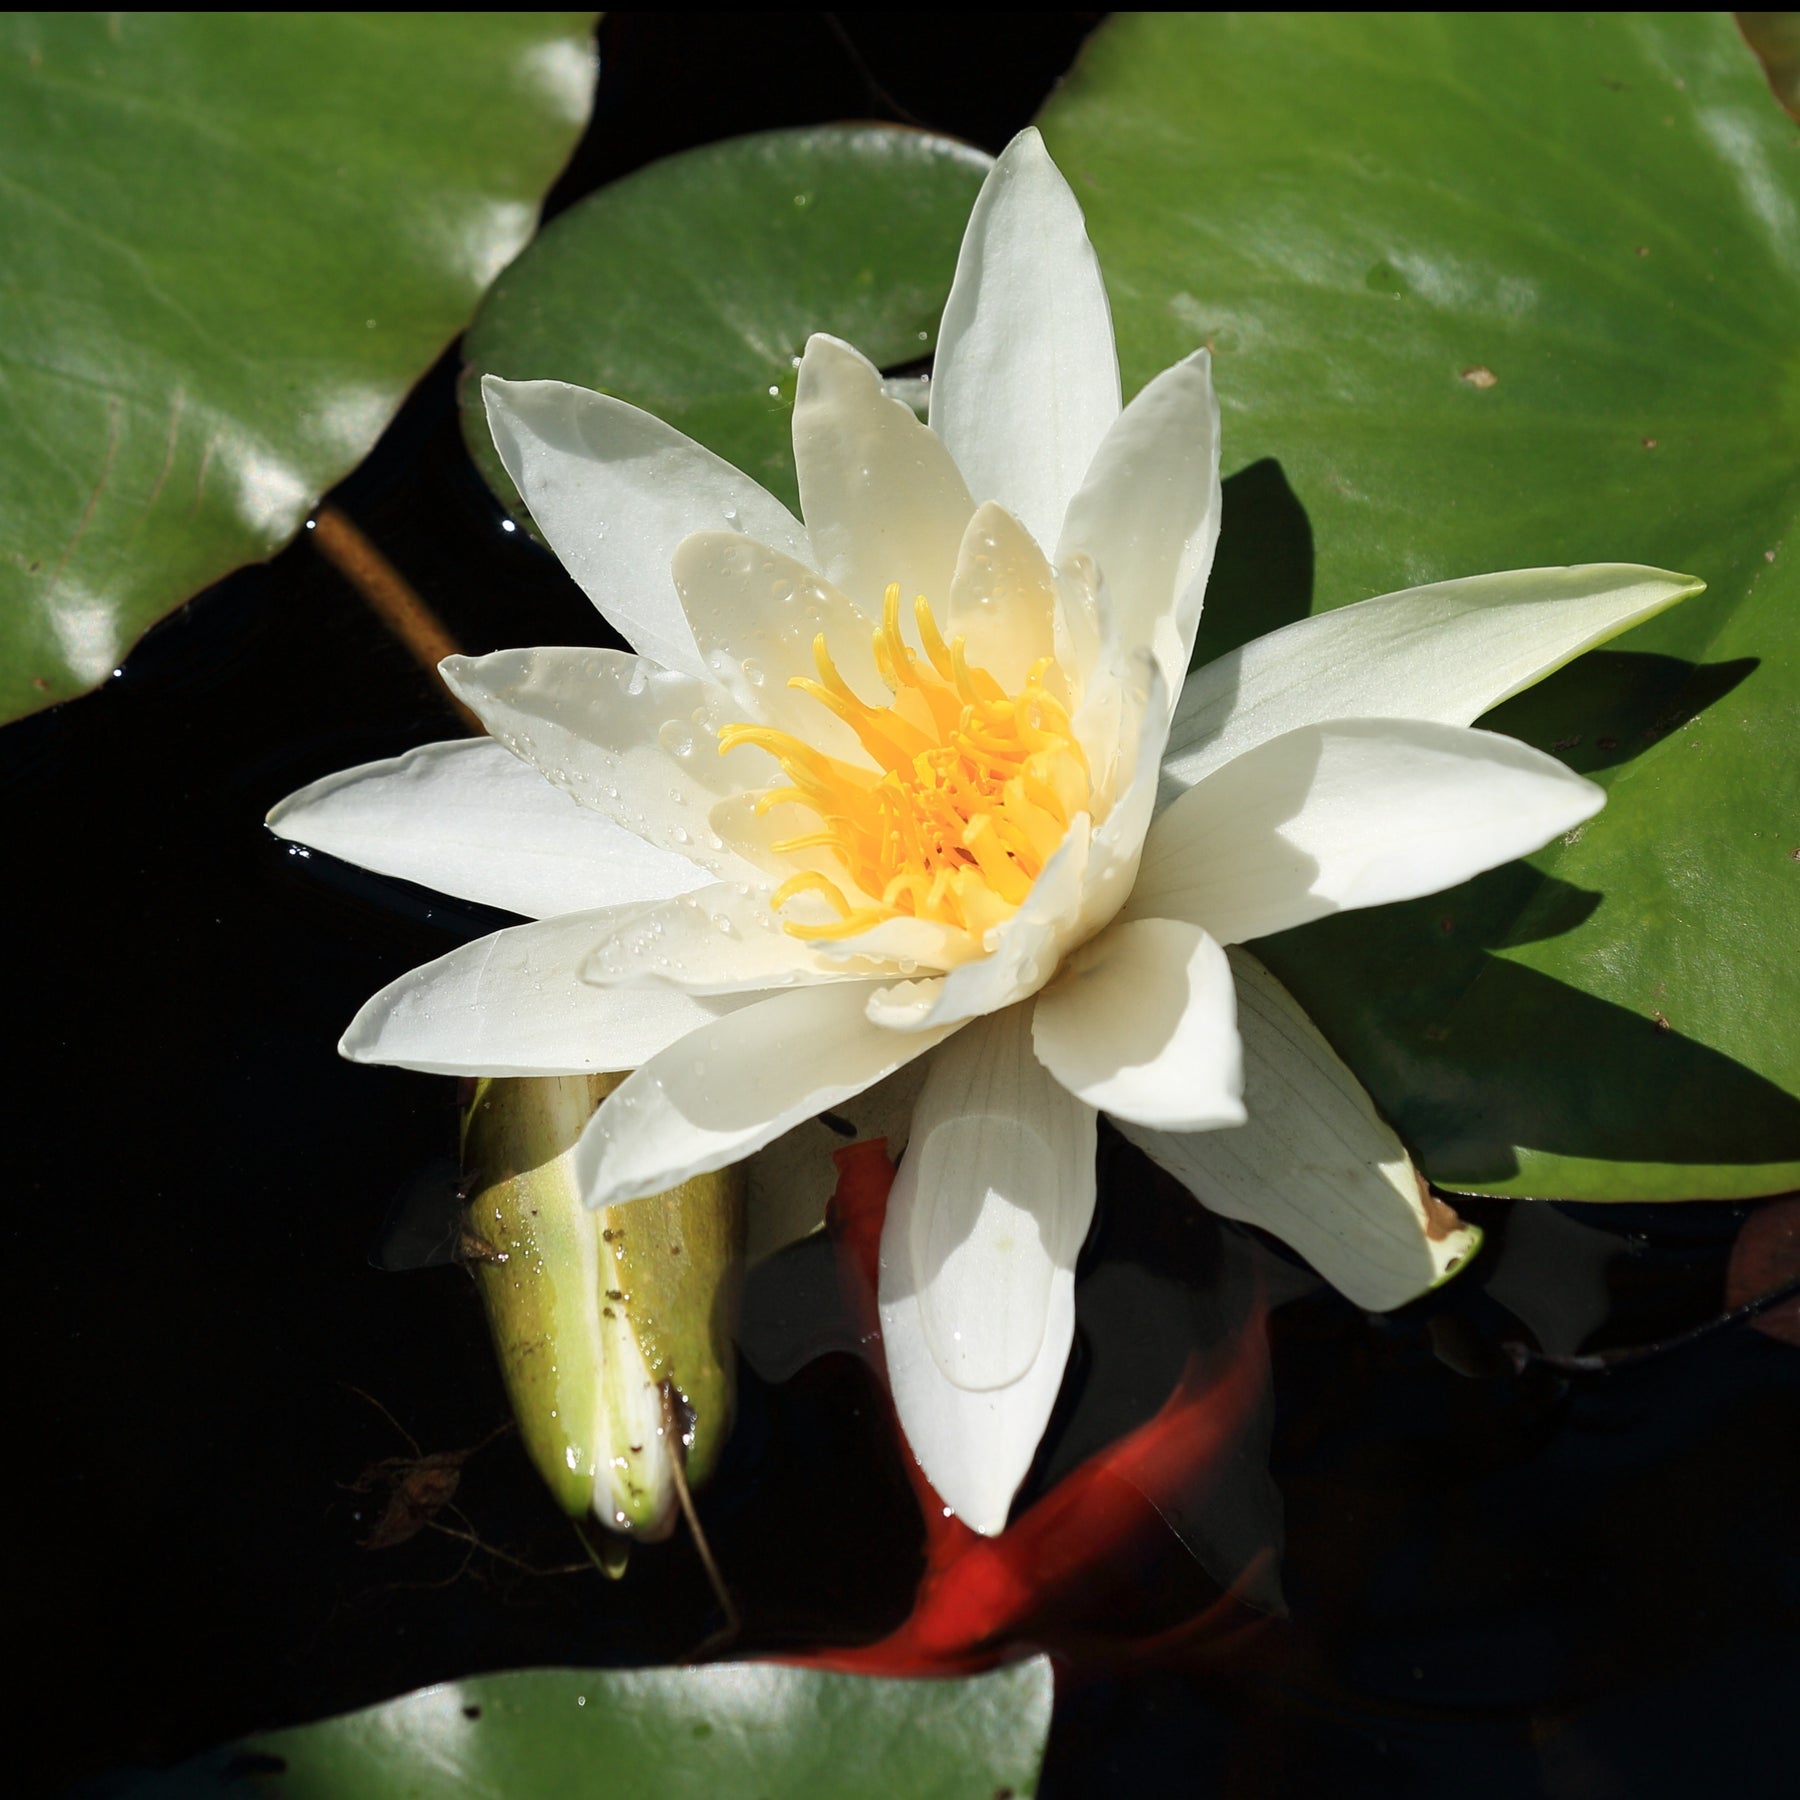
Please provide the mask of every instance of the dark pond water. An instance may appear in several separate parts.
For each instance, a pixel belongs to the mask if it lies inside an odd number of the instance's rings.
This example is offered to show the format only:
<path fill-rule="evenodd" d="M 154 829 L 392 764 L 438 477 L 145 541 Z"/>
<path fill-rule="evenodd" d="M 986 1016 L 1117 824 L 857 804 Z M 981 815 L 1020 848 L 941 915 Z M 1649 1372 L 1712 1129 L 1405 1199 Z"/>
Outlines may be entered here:
<path fill-rule="evenodd" d="M 719 1623 L 701 1567 L 684 1541 L 639 1556 L 616 1585 L 588 1573 L 512 1438 L 472 1284 L 455 1268 L 385 1275 L 366 1260 L 392 1195 L 455 1143 L 451 1082 L 338 1062 L 335 1036 L 368 992 L 495 922 L 477 910 L 286 852 L 259 825 L 267 806 L 310 778 L 456 730 L 433 686 L 303 539 L 271 566 L 233 577 L 152 634 L 102 693 L 7 730 L 0 778 L 14 849 L 6 896 L 14 1051 L 8 1141 L 12 1636 L 20 1649 L 8 1766 L 37 1792 L 167 1763 L 225 1737 L 352 1707 L 448 1676 L 527 1663 L 673 1660 Z M 1606 1375 L 1515 1365 L 1507 1341 L 1564 1351 L 1650 1342 L 1714 1317 L 1743 1207 L 1469 1209 L 1491 1233 L 1480 1266 L 1439 1296 L 1386 1320 L 1366 1317 L 1203 1215 L 1119 1143 L 1108 1144 L 1104 1204 L 1083 1264 L 1078 1358 L 1032 1491 L 1159 1406 L 1191 1349 L 1232 1313 L 1217 1271 L 1260 1257 L 1271 1294 L 1272 1399 L 1207 1512 L 1132 1566 L 1120 1634 L 1200 1611 L 1263 1549 L 1288 1611 L 1244 1642 L 1146 1670 L 1094 1655 L 1064 1668 L 1044 1793 L 1413 1795 L 1688 1796 L 1790 1791 L 1799 1654 L 1800 1350 L 1749 1329 L 1724 1330 Z M 1096 14 L 784 15 L 609 19 L 600 112 L 558 202 L 668 150 L 755 127 L 901 112 L 996 147 L 1032 113 Z M 776 1382 L 744 1369 L 741 1425 L 701 1512 L 745 1615 L 744 1651 L 872 1639 L 905 1616 L 921 1554 L 920 1525 L 863 1365 L 832 1351 Z M 427 379 L 370 464 L 336 496 L 473 649 L 592 638 L 598 621 L 550 560 L 511 534 L 460 449 L 449 362 Z M 413 1452 L 469 1451 L 457 1499 L 474 1543 L 431 1532 L 376 1552 L 367 1471 Z M 831 1293 L 823 1243 L 799 1248 L 752 1283 L 751 1316 L 776 1321 L 797 1293 Z"/>

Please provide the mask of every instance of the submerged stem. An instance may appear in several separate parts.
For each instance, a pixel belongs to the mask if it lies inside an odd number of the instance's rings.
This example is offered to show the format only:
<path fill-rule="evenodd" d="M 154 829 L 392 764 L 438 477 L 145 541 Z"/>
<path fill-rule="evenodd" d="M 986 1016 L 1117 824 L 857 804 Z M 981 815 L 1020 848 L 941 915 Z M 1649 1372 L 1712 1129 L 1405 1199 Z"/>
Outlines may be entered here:
<path fill-rule="evenodd" d="M 481 720 L 448 689 L 437 669 L 443 658 L 460 653 L 458 645 L 426 602 L 359 527 L 340 509 L 328 502 L 319 507 L 312 520 L 311 540 L 426 672 L 469 729 L 478 735 L 486 733 Z"/>

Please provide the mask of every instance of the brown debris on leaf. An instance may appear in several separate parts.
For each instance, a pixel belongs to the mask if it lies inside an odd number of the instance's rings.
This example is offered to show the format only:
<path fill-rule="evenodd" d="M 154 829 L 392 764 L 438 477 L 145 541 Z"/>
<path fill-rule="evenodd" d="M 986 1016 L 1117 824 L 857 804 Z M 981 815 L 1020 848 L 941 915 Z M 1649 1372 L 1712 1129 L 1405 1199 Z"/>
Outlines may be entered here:
<path fill-rule="evenodd" d="M 1431 1190 L 1424 1177 L 1415 1170 L 1415 1176 L 1424 1217 L 1425 1237 L 1432 1242 L 1442 1242 L 1463 1228 L 1463 1222 L 1457 1213 Z"/>

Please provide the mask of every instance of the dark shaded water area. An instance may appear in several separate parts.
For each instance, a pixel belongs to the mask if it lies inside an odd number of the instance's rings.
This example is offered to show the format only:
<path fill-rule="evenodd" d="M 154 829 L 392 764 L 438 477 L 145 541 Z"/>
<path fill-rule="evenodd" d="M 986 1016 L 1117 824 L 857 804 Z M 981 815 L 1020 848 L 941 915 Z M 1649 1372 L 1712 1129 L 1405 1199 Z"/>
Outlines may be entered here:
<path fill-rule="evenodd" d="M 361 1000 L 392 977 L 499 922 L 497 916 L 287 850 L 261 828 L 267 806 L 315 776 L 457 731 L 440 694 L 303 537 L 278 560 L 223 582 L 152 633 L 102 692 L 7 730 L 0 783 L 15 850 L 6 895 L 13 1026 L 8 1184 L 13 1673 L 7 1767 L 24 1789 L 52 1793 L 449 1677 L 524 1664 L 672 1661 L 702 1644 L 720 1620 L 700 1563 L 684 1539 L 638 1553 L 616 1584 L 591 1572 L 512 1438 L 473 1284 L 454 1266 L 396 1276 L 367 1260 L 393 1196 L 455 1145 L 454 1083 L 340 1063 L 334 1041 Z M 1318 1781 L 1343 1794 L 1608 1797 L 1781 1793 L 1792 1784 L 1791 1700 L 1800 1671 L 1800 1349 L 1739 1326 L 1605 1374 L 1518 1361 L 1508 1343 L 1563 1354 L 1655 1342 L 1716 1316 L 1744 1206 L 1466 1208 L 1489 1234 L 1474 1270 L 1393 1317 L 1370 1318 L 1204 1213 L 1115 1139 L 1107 1142 L 1102 1207 L 1082 1263 L 1078 1354 L 1028 1496 L 1162 1404 L 1189 1352 L 1239 1316 L 1220 1274 L 1254 1259 L 1270 1299 L 1271 1400 L 1217 1495 L 1134 1566 L 1119 1639 L 1204 1609 L 1263 1550 L 1261 1598 L 1287 1610 L 1241 1640 L 1149 1670 L 1098 1657 L 1063 1667 L 1044 1794 L 1286 1794 Z M 600 110 L 556 203 L 674 148 L 768 125 L 905 114 L 995 147 L 1031 115 L 1096 14 L 987 14 L 952 25 L 943 15 L 624 16 L 606 21 Z M 904 1618 L 920 1565 L 922 1530 L 870 1376 L 849 1350 L 828 1350 L 777 1380 L 744 1367 L 739 1427 L 700 1512 L 745 1616 L 745 1653 L 870 1640 Z M 597 640 L 599 621 L 549 557 L 512 533 L 461 449 L 448 357 L 336 500 L 403 570 L 466 649 Z M 366 1549 L 402 1459 L 463 1451 L 454 1514 L 390 1549 Z M 835 1301 L 826 1243 L 816 1239 L 753 1278 L 746 1310 L 763 1323 Z"/>

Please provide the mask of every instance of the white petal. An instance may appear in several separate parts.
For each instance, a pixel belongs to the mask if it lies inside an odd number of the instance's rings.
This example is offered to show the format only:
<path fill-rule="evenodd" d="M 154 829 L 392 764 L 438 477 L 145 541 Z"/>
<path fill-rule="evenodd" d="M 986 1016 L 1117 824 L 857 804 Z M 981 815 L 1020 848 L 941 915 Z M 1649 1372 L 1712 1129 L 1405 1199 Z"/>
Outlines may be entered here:
<path fill-rule="evenodd" d="M 1476 1249 L 1481 1237 L 1432 1196 L 1363 1088 L 1284 989 L 1248 952 L 1228 952 L 1237 984 L 1239 1029 L 1244 1048 L 1247 1124 L 1235 1130 L 1177 1134 L 1121 1122 L 1122 1131 L 1214 1211 L 1258 1225 L 1289 1243 L 1357 1305 L 1377 1311 L 1399 1306 L 1447 1278 Z"/>
<path fill-rule="evenodd" d="M 1148 835 L 1128 914 L 1187 919 L 1228 944 L 1273 933 L 1337 911 L 1377 905 L 1437 892 L 1538 848 L 1601 809 L 1605 792 L 1541 752 L 1498 734 L 1410 720 L 1344 720 L 1285 733 L 1216 770 L 1156 818 Z"/>
<path fill-rule="evenodd" d="M 620 909 L 603 909 L 510 928 L 469 944 L 398 979 L 366 1003 L 343 1036 L 339 1052 L 353 1061 L 394 1065 L 432 1073 L 513 1076 L 612 1071 L 633 1068 L 691 1031 L 746 1003 L 746 997 L 698 998 L 670 989 L 603 989 L 584 980 L 579 972 L 594 942 L 614 924 Z"/>
<path fill-rule="evenodd" d="M 853 1096 L 942 1040 L 951 1028 L 905 1035 L 879 1031 L 862 1016 L 869 992 L 867 983 L 838 983 L 779 992 L 703 1027 L 644 1064 L 601 1106 L 576 1147 L 576 1170 L 588 1205 L 598 1207 L 665 1190 L 691 1177 L 746 1157 L 793 1126 Z"/>
<path fill-rule="evenodd" d="M 1036 991 L 1053 974 L 1064 949 L 1078 929 L 1091 830 L 1086 815 L 1077 815 L 1062 845 L 1046 865 L 1016 913 L 997 929 L 994 949 L 986 956 L 963 963 L 938 980 L 909 981 L 876 991 L 870 1000 L 869 1017 L 886 1029 L 902 1032 L 926 1031 L 996 1012 Z"/>
<path fill-rule="evenodd" d="M 721 879 L 760 881 L 756 871 L 725 846 L 710 824 L 711 810 L 720 800 L 779 776 L 774 760 L 752 746 L 721 756 L 716 733 L 740 713 L 726 692 L 711 683 L 617 651 L 555 647 L 504 651 L 480 658 L 447 657 L 440 670 L 452 690 L 478 714 L 494 737 L 580 803 L 614 820 L 642 840 L 699 864 Z"/>
<path fill-rule="evenodd" d="M 896 973 L 907 977 L 922 970 L 927 976 L 948 970 L 981 955 L 979 940 L 960 927 L 899 914 L 849 938 L 819 942 L 818 953 L 830 959 L 876 959 L 893 966 Z"/>
<path fill-rule="evenodd" d="M 1028 128 L 1011 141 L 986 179 L 967 227 L 935 354 L 929 419 L 961 469 L 974 500 L 997 499 L 1044 545 L 1056 543 L 1064 514 L 1119 410 L 1119 381 L 1110 316 L 1102 275 L 1074 196 L 1051 160 L 1036 129 Z"/>
<path fill-rule="evenodd" d="M 271 811 L 266 822 L 277 835 L 370 869 L 532 918 L 674 896 L 706 883 L 706 874 L 686 859 L 655 848 L 562 792 L 492 739 L 463 739 L 422 746 L 399 757 L 330 775 L 289 796 Z"/>
<path fill-rule="evenodd" d="M 1111 667 L 1115 678 L 1122 663 L 1115 632 L 1107 633 L 1111 620 L 1111 602 L 1102 598 L 1103 576 L 1093 559 L 1080 552 L 1059 561 L 1056 568 L 1055 656 L 1075 690 L 1074 701 L 1083 712 L 1094 704 L 1094 679 L 1104 663 Z M 1092 763 L 1097 749 L 1112 742 L 1111 732 L 1103 726 L 1090 734 L 1077 713 L 1076 730 Z"/>
<path fill-rule="evenodd" d="M 601 613 L 638 651 L 669 667 L 698 675 L 702 668 L 668 574 L 671 557 L 682 539 L 696 530 L 721 527 L 744 532 L 805 561 L 810 555 L 804 530 L 788 511 L 756 483 L 658 418 L 614 398 L 558 381 L 508 382 L 490 375 L 481 384 L 490 428 L 504 465 L 549 544 Z"/>
<path fill-rule="evenodd" d="M 738 719 L 768 722 L 829 753 L 862 766 L 871 762 L 852 732 L 816 699 L 787 685 L 792 677 L 819 679 L 813 640 L 823 634 L 833 663 L 859 697 L 884 703 L 889 697 L 872 654 L 872 624 L 839 589 L 796 560 L 735 534 L 708 531 L 685 539 L 672 562 L 675 584 L 710 678 L 732 696 Z"/>
<path fill-rule="evenodd" d="M 1056 981 L 1037 997 L 1033 1014 L 1033 1050 L 1058 1081 L 1090 1106 L 1138 1123 L 1174 1131 L 1202 1131 L 1244 1123 L 1242 1060 L 1231 972 L 1223 949 L 1199 927 L 1177 921 L 1150 918 L 1114 924 L 1070 958 Z"/>
<path fill-rule="evenodd" d="M 861 961 L 829 957 L 785 931 L 770 906 L 771 890 L 742 883 L 716 883 L 677 897 L 624 911 L 612 928 L 598 937 L 581 969 L 586 979 L 610 986 L 673 986 L 696 994 L 719 994 L 812 982 L 893 975 L 893 966 L 865 956 Z"/>
<path fill-rule="evenodd" d="M 906 1241 L 913 1293 L 928 1347 L 943 1373 L 958 1386 L 981 1392 L 1009 1385 L 1029 1370 L 1041 1346 L 1053 1273 L 1073 1266 L 1091 1219 L 1094 1197 L 1095 1114 L 1049 1079 L 1030 1050 L 1030 1009 L 1021 1006 L 983 1021 L 961 1033 L 936 1056 L 915 1110 L 904 1175 L 916 1189 Z"/>
<path fill-rule="evenodd" d="M 943 629 L 947 641 L 963 635 L 969 664 L 990 671 L 1008 692 L 1018 692 L 1034 662 L 1056 654 L 1056 584 L 1049 562 L 1025 528 L 999 505 L 985 501 L 969 521 L 960 546 Z"/>
<path fill-rule="evenodd" d="M 1341 718 L 1415 718 L 1463 726 L 1599 643 L 1702 590 L 1703 582 L 1635 565 L 1596 564 L 1480 575 L 1385 595 L 1298 621 L 1212 662 L 1190 676 L 1177 704 L 1165 759 L 1161 804 L 1167 804 L 1206 774 L 1259 743 L 1300 726 Z"/>
<path fill-rule="evenodd" d="M 906 618 L 917 594 L 941 607 L 948 591 L 960 539 L 975 505 L 950 453 L 906 404 L 885 394 L 879 371 L 854 349 L 834 338 L 817 333 L 808 341 L 799 371 L 793 423 L 794 452 L 802 507 L 817 566 L 873 620 L 880 619 L 886 586 L 898 582 Z"/>
<path fill-rule="evenodd" d="M 1073 1272 L 1094 1206 L 1096 1115 L 1055 1083 L 1031 1055 L 1025 1008 L 968 1027 L 936 1056 L 914 1115 L 911 1139 L 890 1195 L 882 1242 L 879 1298 L 889 1381 L 904 1434 L 935 1490 L 972 1528 L 991 1535 L 1003 1528 L 1009 1504 L 1030 1464 L 1058 1393 L 1073 1334 Z"/>
<path fill-rule="evenodd" d="M 1134 654 L 1124 679 L 1116 683 L 1117 739 L 1108 778 L 1113 797 L 1108 812 L 1093 834 L 1091 851 L 1084 874 L 1080 922 L 1076 936 L 1084 941 L 1119 913 L 1133 889 L 1157 794 L 1160 759 L 1168 719 L 1168 691 L 1153 653 L 1141 648 Z"/>
<path fill-rule="evenodd" d="M 1219 412 L 1211 381 L 1209 352 L 1202 350 L 1158 375 L 1133 399 L 1109 430 L 1081 487 L 1071 502 L 1056 552 L 1059 564 L 1078 552 L 1093 557 L 1104 576 L 1119 639 L 1126 645 L 1148 645 L 1154 651 L 1171 696 L 1182 691 L 1220 528 Z"/>

